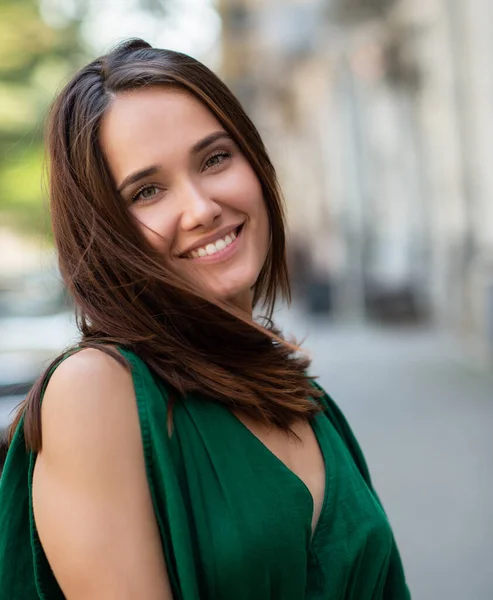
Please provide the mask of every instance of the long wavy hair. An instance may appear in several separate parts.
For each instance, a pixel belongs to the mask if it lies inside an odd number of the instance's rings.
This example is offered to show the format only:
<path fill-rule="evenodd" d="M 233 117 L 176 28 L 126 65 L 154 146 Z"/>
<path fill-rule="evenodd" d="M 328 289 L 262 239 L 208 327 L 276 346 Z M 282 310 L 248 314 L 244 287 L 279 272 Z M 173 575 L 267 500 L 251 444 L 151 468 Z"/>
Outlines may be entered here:
<path fill-rule="evenodd" d="M 95 60 L 79 71 L 56 98 L 49 114 L 46 133 L 49 173 L 49 190 L 52 224 L 62 278 L 74 299 L 81 340 L 72 350 L 96 346 L 130 368 L 116 347 L 126 347 L 141 357 L 155 374 L 168 384 L 174 402 L 182 400 L 188 392 L 200 392 L 212 400 L 245 412 L 254 418 L 286 430 L 298 419 L 309 419 L 320 409 L 314 400 L 320 395 L 305 374 L 310 362 L 294 342 L 287 342 L 271 322 L 272 313 L 278 292 L 289 300 L 290 291 L 286 259 L 283 205 L 274 169 L 258 132 L 233 94 L 218 77 L 198 61 L 184 54 L 152 47 L 142 40 L 134 39 L 121 44 L 110 53 Z M 265 318 L 262 324 L 236 309 L 200 293 L 189 283 L 167 269 L 157 252 L 147 241 L 116 191 L 99 143 L 101 120 L 117 94 L 146 86 L 172 87 L 184 90 L 198 98 L 213 114 L 237 144 L 251 165 L 261 184 L 270 224 L 271 241 L 267 257 L 254 288 L 254 305 L 264 307 Z M 27 447 L 34 451 L 41 450 L 41 397 L 50 373 L 65 353 L 52 362 L 34 385 L 19 410 L 11 428 L 11 437 L 22 419 Z"/>

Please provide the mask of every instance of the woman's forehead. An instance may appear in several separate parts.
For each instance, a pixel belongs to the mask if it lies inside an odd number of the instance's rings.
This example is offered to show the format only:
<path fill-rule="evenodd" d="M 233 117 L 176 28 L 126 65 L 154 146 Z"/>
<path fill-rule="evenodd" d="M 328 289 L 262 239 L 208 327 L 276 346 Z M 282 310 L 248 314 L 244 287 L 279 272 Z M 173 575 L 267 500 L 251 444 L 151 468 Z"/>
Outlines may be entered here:
<path fill-rule="evenodd" d="M 147 164 L 162 157 L 173 158 L 190 148 L 199 140 L 222 127 L 212 112 L 199 100 L 191 94 L 183 90 L 158 87 L 150 87 L 117 94 L 102 120 L 100 138 L 102 150 L 116 179 L 129 168 L 135 168 L 135 160 Z"/>
<path fill-rule="evenodd" d="M 183 90 L 158 87 L 153 87 L 128 91 L 116 95 L 102 120 L 101 135 L 106 137 L 110 136 L 125 140 L 125 135 L 129 133 L 135 136 L 141 132 L 148 134 L 156 130 L 160 132 L 166 130 L 170 135 L 174 132 L 182 134 L 195 127 L 204 128 L 212 126 L 216 128 L 219 124 L 215 116 L 201 101 L 191 94 Z"/>

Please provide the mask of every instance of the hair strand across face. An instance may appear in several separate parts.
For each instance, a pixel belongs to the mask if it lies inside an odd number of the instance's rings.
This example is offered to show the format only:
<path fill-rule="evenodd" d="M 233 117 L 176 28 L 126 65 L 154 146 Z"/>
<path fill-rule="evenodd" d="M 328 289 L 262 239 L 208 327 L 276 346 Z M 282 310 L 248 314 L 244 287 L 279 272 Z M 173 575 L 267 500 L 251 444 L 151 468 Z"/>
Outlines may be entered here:
<path fill-rule="evenodd" d="M 114 347 L 119 346 L 134 350 L 168 386 L 177 402 L 188 393 L 197 392 L 212 400 L 243 411 L 255 418 L 288 431 L 296 418 L 308 419 L 320 409 L 313 400 L 320 395 L 306 374 L 309 363 L 296 344 L 286 342 L 270 321 L 278 292 L 289 300 L 290 290 L 286 263 L 284 211 L 275 172 L 258 132 L 235 97 L 219 78 L 197 60 L 180 53 L 152 48 L 142 40 L 130 40 L 80 70 L 59 95 L 51 108 L 46 135 L 50 171 L 49 186 L 52 223 L 62 277 L 75 302 L 82 339 L 77 348 L 98 347 L 124 362 Z M 254 288 L 254 305 L 262 305 L 266 312 L 265 324 L 261 325 L 239 310 L 199 292 L 190 284 L 165 268 L 157 252 L 144 237 L 115 189 L 99 143 L 101 121 L 117 94 L 144 87 L 158 86 L 185 90 L 204 104 L 232 138 L 251 165 L 261 184 L 270 225 L 270 243 L 267 257 Z M 49 367 L 31 390 L 12 427 L 13 432 L 24 414 L 24 432 L 27 445 L 34 450 L 41 449 L 40 398 L 49 373 Z"/>

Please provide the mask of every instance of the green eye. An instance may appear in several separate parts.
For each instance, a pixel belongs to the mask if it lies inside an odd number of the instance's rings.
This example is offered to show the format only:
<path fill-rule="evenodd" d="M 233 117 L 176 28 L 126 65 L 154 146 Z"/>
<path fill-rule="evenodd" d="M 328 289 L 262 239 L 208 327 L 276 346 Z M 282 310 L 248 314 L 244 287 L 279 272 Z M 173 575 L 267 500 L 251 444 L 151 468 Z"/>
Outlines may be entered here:
<path fill-rule="evenodd" d="M 152 197 L 153 194 L 151 192 L 156 189 L 155 188 L 154 186 L 150 186 L 146 188 L 144 188 L 141 192 L 141 197 L 144 198 Z"/>
<path fill-rule="evenodd" d="M 217 168 L 228 159 L 233 155 L 230 151 L 219 151 L 214 154 L 207 159 L 205 165 L 204 170 Z"/>
<path fill-rule="evenodd" d="M 214 156 L 209 159 L 208 164 L 209 166 L 213 166 L 220 163 L 220 158 L 222 158 L 218 155 Z"/>
<path fill-rule="evenodd" d="M 140 201 L 150 200 L 155 196 L 157 192 L 157 187 L 154 185 L 146 185 L 141 188 L 136 192 L 132 198 L 132 203 Z"/>

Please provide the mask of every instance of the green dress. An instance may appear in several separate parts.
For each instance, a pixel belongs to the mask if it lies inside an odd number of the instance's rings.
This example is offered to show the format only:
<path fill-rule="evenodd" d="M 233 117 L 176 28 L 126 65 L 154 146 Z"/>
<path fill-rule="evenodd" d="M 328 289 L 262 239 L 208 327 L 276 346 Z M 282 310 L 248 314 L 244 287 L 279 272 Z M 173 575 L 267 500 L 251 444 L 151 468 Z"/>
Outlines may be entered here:
<path fill-rule="evenodd" d="M 326 394 L 323 400 L 326 411 L 315 418 L 313 425 L 326 465 L 326 492 L 319 520 L 313 535 L 311 529 L 313 501 L 306 485 L 227 409 L 196 394 L 190 395 L 174 408 L 174 430 L 170 439 L 166 428 L 167 388 L 134 353 L 121 350 L 132 366 L 148 479 L 175 600 L 406 600 L 410 598 L 397 548 L 386 516 L 372 487 L 364 458 L 341 412 Z M 26 453 L 21 422 L 9 451 L 0 485 L 0 600 L 57 600 L 64 597 L 52 573 L 38 537 L 32 511 L 31 486 L 35 454 Z"/>

